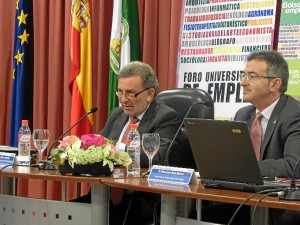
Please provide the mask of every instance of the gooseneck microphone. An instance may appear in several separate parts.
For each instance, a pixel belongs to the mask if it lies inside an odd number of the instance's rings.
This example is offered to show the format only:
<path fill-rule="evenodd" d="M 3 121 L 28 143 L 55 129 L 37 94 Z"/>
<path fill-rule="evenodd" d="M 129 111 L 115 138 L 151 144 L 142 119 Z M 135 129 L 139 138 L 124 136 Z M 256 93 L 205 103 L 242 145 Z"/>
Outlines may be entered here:
<path fill-rule="evenodd" d="M 300 191 L 296 186 L 296 181 L 295 177 L 296 169 L 297 169 L 300 162 L 300 159 L 299 159 L 296 164 L 294 168 L 291 180 L 291 184 L 290 187 L 285 190 L 284 191 L 284 196 L 282 197 L 280 197 L 280 199 L 287 200 L 294 200 L 292 201 L 298 200 L 299 202 L 300 198 Z"/>
<path fill-rule="evenodd" d="M 67 130 L 54 141 L 51 145 L 49 149 L 48 155 L 48 159 L 49 158 L 51 151 L 51 150 L 56 143 L 63 137 L 73 128 L 82 120 L 87 116 L 92 113 L 96 113 L 94 112 L 98 111 L 98 107 L 93 107 L 87 112 L 75 123 Z"/>
<path fill-rule="evenodd" d="M 165 159 L 164 164 L 167 166 L 169 166 L 169 155 L 173 145 L 184 123 L 184 119 L 187 118 L 187 117 L 191 110 L 194 106 L 195 105 L 199 104 L 203 105 L 207 107 L 209 107 L 213 106 L 214 103 L 211 101 L 206 101 L 204 102 L 196 102 L 192 104 L 189 108 L 187 112 L 183 118 L 181 123 L 171 142 L 167 150 Z"/>

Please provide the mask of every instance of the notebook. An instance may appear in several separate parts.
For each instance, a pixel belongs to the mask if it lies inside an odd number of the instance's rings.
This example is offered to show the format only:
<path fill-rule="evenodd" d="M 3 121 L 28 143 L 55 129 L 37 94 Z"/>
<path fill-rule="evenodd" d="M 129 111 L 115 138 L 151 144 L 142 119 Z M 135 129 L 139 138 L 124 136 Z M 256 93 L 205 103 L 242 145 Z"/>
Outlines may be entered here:
<path fill-rule="evenodd" d="M 257 192 L 262 190 L 286 187 L 290 186 L 288 184 L 277 181 L 273 178 L 267 180 L 263 180 L 254 151 L 249 131 L 246 124 L 247 123 L 235 121 L 226 121 L 191 118 L 185 118 L 184 122 L 195 160 L 201 179 L 201 183 L 206 187 L 228 189 L 252 192 Z"/>

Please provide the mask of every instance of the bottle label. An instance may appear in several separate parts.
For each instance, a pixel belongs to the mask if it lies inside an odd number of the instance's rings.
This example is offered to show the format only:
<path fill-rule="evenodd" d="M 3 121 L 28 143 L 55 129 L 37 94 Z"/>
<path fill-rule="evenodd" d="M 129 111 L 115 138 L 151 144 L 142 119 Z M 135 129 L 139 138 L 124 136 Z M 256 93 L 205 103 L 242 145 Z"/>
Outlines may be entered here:
<path fill-rule="evenodd" d="M 128 140 L 127 142 L 127 146 L 130 147 L 140 147 L 140 145 L 139 141 L 133 140 Z"/>
<path fill-rule="evenodd" d="M 32 136 L 28 135 L 25 135 L 19 134 L 18 136 L 18 140 L 21 142 L 29 142 L 30 141 L 30 137 Z"/>

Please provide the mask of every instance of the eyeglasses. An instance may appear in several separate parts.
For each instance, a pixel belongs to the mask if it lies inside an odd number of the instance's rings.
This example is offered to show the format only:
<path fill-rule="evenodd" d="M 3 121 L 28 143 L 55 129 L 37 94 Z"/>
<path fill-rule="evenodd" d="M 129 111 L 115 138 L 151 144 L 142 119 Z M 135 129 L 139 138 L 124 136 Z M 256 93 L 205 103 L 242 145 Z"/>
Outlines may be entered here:
<path fill-rule="evenodd" d="M 129 99 L 134 99 L 139 95 L 145 91 L 151 88 L 147 88 L 139 92 L 135 93 L 124 93 L 120 90 L 117 89 L 116 92 L 116 94 L 120 99 L 123 95 L 124 96 Z"/>
<path fill-rule="evenodd" d="M 244 73 L 241 77 L 241 79 L 245 78 L 246 80 L 252 82 L 250 81 L 254 81 L 262 78 L 269 79 L 275 79 L 279 77 L 277 77 L 261 76 L 254 73 Z"/>

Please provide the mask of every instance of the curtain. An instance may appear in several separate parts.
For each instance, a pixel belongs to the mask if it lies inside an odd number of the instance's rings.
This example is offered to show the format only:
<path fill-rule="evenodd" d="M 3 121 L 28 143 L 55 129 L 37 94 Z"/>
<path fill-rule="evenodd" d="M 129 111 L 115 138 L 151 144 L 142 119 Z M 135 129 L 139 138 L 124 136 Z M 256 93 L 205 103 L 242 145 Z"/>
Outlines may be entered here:
<path fill-rule="evenodd" d="M 70 63 L 69 44 L 69 25 L 71 0 L 33 0 L 34 34 L 34 82 L 33 89 L 34 93 L 33 106 L 33 125 L 32 130 L 36 128 L 46 128 L 50 130 L 50 138 L 49 145 L 65 131 L 70 127 L 71 96 L 68 88 Z M 142 61 L 151 65 L 157 73 L 158 79 L 160 84 L 159 91 L 176 87 L 176 76 L 178 45 L 182 4 L 177 0 L 138 0 L 142 54 Z M 107 118 L 107 101 L 109 70 L 109 47 L 113 5 L 113 0 L 92 0 L 92 28 L 93 62 L 93 105 L 99 108 L 94 117 L 93 132 L 98 133 L 103 127 Z M 12 61 L 15 11 L 16 5 L 15 1 L 0 0 L 0 111 L 0 126 L 2 130 L 0 134 L 0 145 L 7 145 L 9 138 L 9 128 L 12 74 Z M 61 192 L 62 184 L 58 182 L 29 180 L 25 179 L 18 187 L 18 195 L 25 196 L 52 199 L 61 199 Z M 75 191 L 68 189 L 68 198 L 75 198 Z"/>

